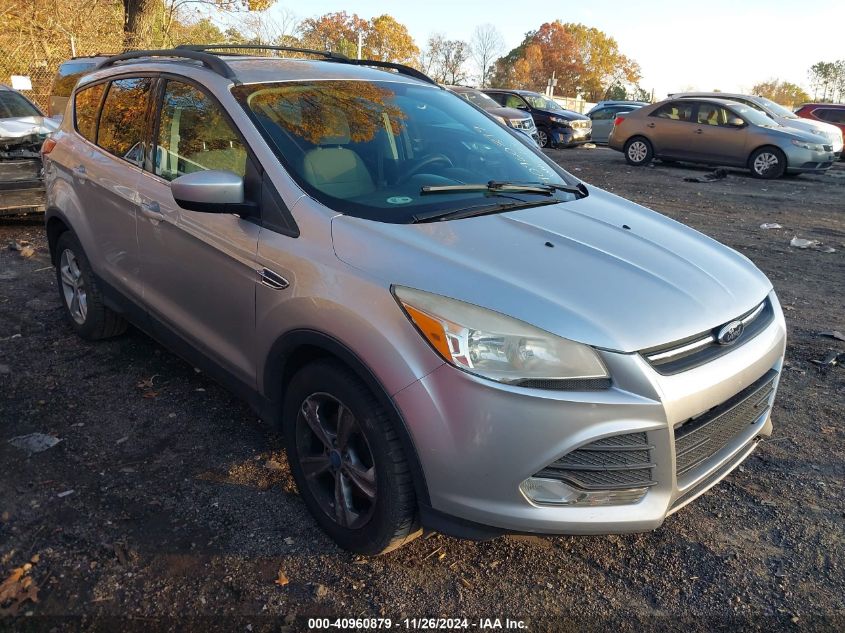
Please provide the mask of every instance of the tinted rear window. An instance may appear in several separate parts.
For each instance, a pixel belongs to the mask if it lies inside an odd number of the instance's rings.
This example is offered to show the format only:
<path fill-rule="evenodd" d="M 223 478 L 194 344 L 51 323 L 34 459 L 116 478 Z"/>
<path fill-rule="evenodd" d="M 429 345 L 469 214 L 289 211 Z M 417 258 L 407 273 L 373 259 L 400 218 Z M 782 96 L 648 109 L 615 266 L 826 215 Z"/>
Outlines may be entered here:
<path fill-rule="evenodd" d="M 845 123 L 845 109 L 823 108 L 825 109 L 817 109 L 812 113 L 818 118 L 828 122 L 841 124 Z"/>
<path fill-rule="evenodd" d="M 0 92 L 0 118 L 4 118 L 34 116 L 40 116 L 41 114 L 36 107 L 21 95 L 12 91 L 4 90 Z"/>
<path fill-rule="evenodd" d="M 114 81 L 110 84 L 102 110 L 97 135 L 97 144 L 110 153 L 140 165 L 143 154 L 142 145 L 146 124 L 146 119 L 152 78 L 128 78 Z"/>
<path fill-rule="evenodd" d="M 85 61 L 78 61 L 66 62 L 60 66 L 56 76 L 52 90 L 53 96 L 65 97 L 69 97 L 81 76 L 95 67 L 98 61 Z"/>
<path fill-rule="evenodd" d="M 79 91 L 75 97 L 75 121 L 77 131 L 89 141 L 94 142 L 96 138 L 96 123 L 99 106 L 101 102 L 105 84 L 98 84 L 93 86 Z"/>

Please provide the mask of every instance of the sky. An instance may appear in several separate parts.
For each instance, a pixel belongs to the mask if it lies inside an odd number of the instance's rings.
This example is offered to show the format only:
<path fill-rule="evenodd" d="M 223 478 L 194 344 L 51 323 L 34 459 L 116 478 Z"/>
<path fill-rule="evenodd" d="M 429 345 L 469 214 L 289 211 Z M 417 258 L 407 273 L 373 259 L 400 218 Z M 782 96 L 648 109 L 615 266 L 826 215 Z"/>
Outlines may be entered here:
<path fill-rule="evenodd" d="M 800 85 L 809 91 L 808 68 L 816 62 L 845 58 L 842 32 L 845 27 L 845 0 L 816 0 L 809 2 L 778 0 L 711 0 L 690 2 L 683 0 L 628 0 L 533 2 L 497 2 L 493 0 L 406 0 L 399 2 L 383 0 L 310 0 L 306 3 L 277 0 L 276 6 L 269 11 L 271 15 L 285 7 L 301 19 L 343 10 L 367 19 L 387 12 L 405 25 L 419 46 L 423 47 L 430 34 L 439 32 L 451 39 L 470 40 L 475 25 L 493 23 L 503 36 L 507 51 L 518 45 L 527 31 L 534 30 L 546 21 L 578 22 L 598 28 L 617 40 L 622 53 L 640 63 L 643 77 L 640 85 L 662 99 L 669 92 L 691 89 L 698 90 L 747 91 L 755 83 L 777 77 Z"/>

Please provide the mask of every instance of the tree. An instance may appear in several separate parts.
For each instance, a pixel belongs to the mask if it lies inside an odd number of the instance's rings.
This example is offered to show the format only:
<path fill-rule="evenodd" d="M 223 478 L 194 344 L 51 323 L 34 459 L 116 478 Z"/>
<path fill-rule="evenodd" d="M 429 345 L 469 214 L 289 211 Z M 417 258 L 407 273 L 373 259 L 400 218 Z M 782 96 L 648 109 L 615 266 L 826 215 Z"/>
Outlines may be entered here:
<path fill-rule="evenodd" d="M 441 34 L 434 34 L 429 37 L 427 48 L 421 56 L 421 65 L 424 71 L 433 79 L 438 82 L 452 85 L 464 83 L 468 77 L 465 67 L 470 55 L 469 46 L 466 42 L 459 40 L 448 40 Z"/>
<path fill-rule="evenodd" d="M 494 60 L 503 53 L 504 45 L 504 41 L 499 31 L 491 24 L 485 24 L 476 27 L 470 42 L 470 51 L 479 71 L 480 83 L 482 88 L 486 87 L 487 81 L 492 69 L 491 67 Z"/>
<path fill-rule="evenodd" d="M 420 54 L 419 49 L 408 32 L 406 27 L 389 15 L 385 14 L 374 18 L 369 21 L 364 43 L 367 58 L 406 64 L 413 64 Z"/>
<path fill-rule="evenodd" d="M 845 60 L 839 60 L 835 62 L 819 62 L 813 65 L 809 71 L 814 100 L 819 100 L 824 101 L 845 100 Z M 818 95 L 821 90 L 821 96 Z"/>
<path fill-rule="evenodd" d="M 355 14 L 349 15 L 344 10 L 304 20 L 302 24 L 302 42 L 304 46 L 318 50 L 327 50 L 341 53 L 349 57 L 355 57 L 357 53 L 358 38 L 359 34 L 366 35 L 369 28 L 368 22 Z"/>
<path fill-rule="evenodd" d="M 791 106 L 810 101 L 810 96 L 798 85 L 789 82 L 772 79 L 754 85 L 751 89 L 752 93 L 766 98 L 786 106 Z"/>
<path fill-rule="evenodd" d="M 557 80 L 557 91 L 576 96 L 581 93 L 587 99 L 596 101 L 604 99 L 611 88 L 619 85 L 627 92 L 629 85 L 633 90 L 641 76 L 638 64 L 621 53 L 615 40 L 597 29 L 578 24 L 555 22 L 542 24 L 538 30 L 527 33 L 522 43 L 496 62 L 492 80 L 495 85 L 512 86 L 542 90 L 553 75 Z M 532 46 L 539 48 L 539 53 L 531 50 Z"/>

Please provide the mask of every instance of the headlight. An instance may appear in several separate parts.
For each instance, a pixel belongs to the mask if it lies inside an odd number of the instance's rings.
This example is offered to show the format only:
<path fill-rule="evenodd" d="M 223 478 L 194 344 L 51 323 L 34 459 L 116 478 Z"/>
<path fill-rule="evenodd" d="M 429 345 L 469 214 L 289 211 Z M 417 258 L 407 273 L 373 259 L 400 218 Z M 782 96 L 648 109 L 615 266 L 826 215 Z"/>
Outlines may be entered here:
<path fill-rule="evenodd" d="M 822 144 L 811 143 L 793 139 L 792 144 L 798 147 L 812 151 L 819 152 L 825 150 Z"/>
<path fill-rule="evenodd" d="M 501 116 L 497 115 L 493 115 L 499 122 L 509 127 L 509 123 L 507 119 Z"/>
<path fill-rule="evenodd" d="M 565 127 L 569 127 L 570 123 L 571 122 L 567 119 L 559 117 L 552 116 L 550 118 L 552 122 L 559 124 Z"/>
<path fill-rule="evenodd" d="M 397 286 L 392 291 L 409 318 L 432 347 L 449 363 L 470 373 L 503 383 L 520 386 L 559 389 L 593 389 L 610 387 L 609 374 L 598 354 L 589 346 L 564 339 L 523 322 L 475 305 L 414 289 Z"/>

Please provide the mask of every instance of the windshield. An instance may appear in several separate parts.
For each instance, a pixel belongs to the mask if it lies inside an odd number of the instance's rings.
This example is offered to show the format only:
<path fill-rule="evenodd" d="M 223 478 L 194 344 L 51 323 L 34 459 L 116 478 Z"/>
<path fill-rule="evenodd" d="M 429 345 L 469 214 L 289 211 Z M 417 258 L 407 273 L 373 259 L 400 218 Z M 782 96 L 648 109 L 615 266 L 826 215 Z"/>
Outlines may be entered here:
<path fill-rule="evenodd" d="M 501 108 L 500 104 L 498 103 L 489 96 L 479 91 L 469 90 L 463 90 L 461 91 L 456 91 L 457 95 L 466 99 L 482 109 L 489 110 L 493 108 Z"/>
<path fill-rule="evenodd" d="M 36 107 L 21 95 L 15 92 L 6 90 L 0 91 L 0 118 L 12 118 L 34 116 L 42 116 Z"/>
<path fill-rule="evenodd" d="M 791 119 L 797 119 L 799 117 L 785 107 L 775 102 L 759 96 L 759 101 L 771 112 L 776 116 Z"/>
<path fill-rule="evenodd" d="M 558 103 L 539 94 L 534 93 L 530 94 L 521 94 L 529 103 L 534 109 L 557 110 L 564 110 Z"/>
<path fill-rule="evenodd" d="M 744 106 L 734 106 L 733 109 L 737 114 L 751 124 L 768 127 L 777 127 L 779 124 L 767 115 L 754 107 L 742 105 Z"/>
<path fill-rule="evenodd" d="M 285 82 L 235 86 L 232 91 L 293 178 L 313 197 L 337 212 L 380 221 L 402 223 L 440 211 L 447 212 L 482 206 L 547 199 L 566 201 L 576 199 L 573 193 L 554 189 L 553 193 L 507 192 L 492 190 L 465 189 L 434 196 L 422 194 L 422 188 L 495 181 L 573 185 L 579 182 L 530 146 L 531 140 L 508 130 L 449 91 L 421 85 L 389 82 L 335 80 L 314 82 Z"/>

